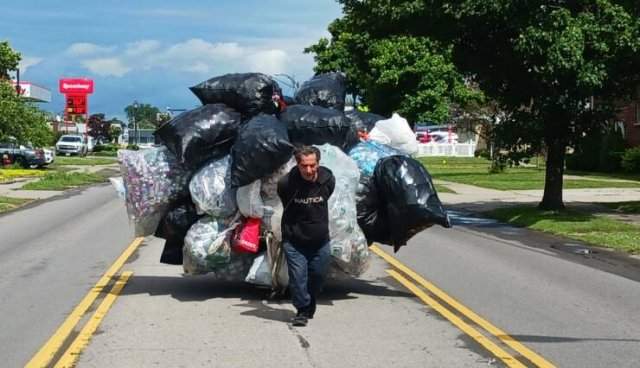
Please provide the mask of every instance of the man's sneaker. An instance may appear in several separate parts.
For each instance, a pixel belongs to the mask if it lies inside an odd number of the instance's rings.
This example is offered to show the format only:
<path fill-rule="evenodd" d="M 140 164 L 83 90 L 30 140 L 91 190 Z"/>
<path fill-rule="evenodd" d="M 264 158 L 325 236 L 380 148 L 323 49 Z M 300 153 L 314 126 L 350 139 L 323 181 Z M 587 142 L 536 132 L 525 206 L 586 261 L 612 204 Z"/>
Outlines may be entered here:
<path fill-rule="evenodd" d="M 314 315 L 316 311 L 316 301 L 312 296 L 310 304 L 307 308 L 305 312 L 305 313 L 308 318 L 309 319 L 313 319 Z"/>
<path fill-rule="evenodd" d="M 297 314 L 292 320 L 292 324 L 293 326 L 302 327 L 306 326 L 308 322 L 308 318 L 303 314 Z"/>

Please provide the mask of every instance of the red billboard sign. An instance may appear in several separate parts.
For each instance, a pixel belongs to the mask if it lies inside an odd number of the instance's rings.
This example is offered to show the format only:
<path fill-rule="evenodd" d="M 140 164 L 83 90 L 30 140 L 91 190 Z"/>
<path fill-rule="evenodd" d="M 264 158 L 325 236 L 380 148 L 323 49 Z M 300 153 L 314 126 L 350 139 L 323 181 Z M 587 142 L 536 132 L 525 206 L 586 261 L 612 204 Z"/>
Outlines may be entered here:
<path fill-rule="evenodd" d="M 66 95 L 66 107 L 65 114 L 82 115 L 87 114 L 87 95 Z"/>
<path fill-rule="evenodd" d="M 94 88 L 94 84 L 93 80 L 86 78 L 65 78 L 59 80 L 59 89 L 60 93 L 68 95 L 74 94 L 79 95 L 84 95 L 93 93 Z"/>

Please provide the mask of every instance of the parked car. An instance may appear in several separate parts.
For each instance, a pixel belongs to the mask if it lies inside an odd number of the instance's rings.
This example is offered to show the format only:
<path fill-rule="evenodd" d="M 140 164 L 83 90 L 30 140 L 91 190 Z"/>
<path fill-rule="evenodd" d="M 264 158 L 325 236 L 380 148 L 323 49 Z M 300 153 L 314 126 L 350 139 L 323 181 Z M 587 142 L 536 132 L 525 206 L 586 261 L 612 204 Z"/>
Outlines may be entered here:
<path fill-rule="evenodd" d="M 434 132 L 430 132 L 429 134 L 433 142 L 436 143 L 449 144 L 447 143 L 457 144 L 458 142 L 458 137 L 457 133 L 453 132 L 450 133 L 446 131 L 438 131 Z"/>
<path fill-rule="evenodd" d="M 0 142 L 0 158 L 5 156 L 8 158 L 9 162 L 17 164 L 24 168 L 29 168 L 42 167 L 47 165 L 44 150 L 34 148 L 29 145 L 21 145 L 14 141 L 8 141 L 4 142 Z"/>
<path fill-rule="evenodd" d="M 53 163 L 55 160 L 55 154 L 54 150 L 43 148 L 44 154 L 45 162 L 47 165 Z"/>
<path fill-rule="evenodd" d="M 442 130 L 439 126 L 438 128 L 426 129 L 421 127 L 421 129 L 416 129 L 416 140 L 422 143 L 450 144 L 448 143 L 457 144 L 458 142 L 458 137 L 457 133 L 453 132 L 449 132 L 448 130 Z"/>
<path fill-rule="evenodd" d="M 72 154 L 85 156 L 88 151 L 87 143 L 83 136 L 79 135 L 62 135 L 59 139 L 55 146 L 56 150 L 56 154 L 72 155 Z"/>

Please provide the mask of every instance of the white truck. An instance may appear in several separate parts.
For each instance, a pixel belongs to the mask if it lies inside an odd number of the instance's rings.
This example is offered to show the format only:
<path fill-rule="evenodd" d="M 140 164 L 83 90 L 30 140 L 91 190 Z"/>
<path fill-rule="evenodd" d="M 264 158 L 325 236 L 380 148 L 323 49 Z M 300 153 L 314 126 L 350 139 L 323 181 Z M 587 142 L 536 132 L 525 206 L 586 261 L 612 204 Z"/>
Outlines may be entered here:
<path fill-rule="evenodd" d="M 74 155 L 85 156 L 88 152 L 88 146 L 86 140 L 83 136 L 79 135 L 62 135 L 59 139 L 55 146 L 57 156 L 58 155 Z"/>

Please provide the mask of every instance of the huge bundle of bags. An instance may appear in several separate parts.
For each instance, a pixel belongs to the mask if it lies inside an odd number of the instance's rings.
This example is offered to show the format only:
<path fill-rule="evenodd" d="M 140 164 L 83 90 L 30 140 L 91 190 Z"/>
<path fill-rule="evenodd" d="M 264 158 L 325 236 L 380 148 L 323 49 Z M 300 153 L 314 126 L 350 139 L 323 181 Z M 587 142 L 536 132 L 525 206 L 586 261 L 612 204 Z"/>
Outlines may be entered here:
<path fill-rule="evenodd" d="M 304 83 L 293 98 L 283 96 L 280 87 L 271 77 L 258 73 L 241 73 L 215 77 L 190 88 L 204 105 L 177 116 L 157 129 L 156 136 L 161 144 L 142 151 L 118 151 L 127 210 L 138 236 L 154 235 L 166 240 L 160 262 L 182 265 L 186 274 L 211 274 L 220 279 L 245 281 L 270 287 L 283 287 L 288 283 L 286 265 L 281 248 L 281 223 L 283 206 L 277 193 L 277 182 L 297 167 L 293 154 L 295 146 L 315 144 L 321 151 L 321 164 L 332 171 L 336 179 L 335 190 L 328 204 L 333 270 L 353 276 L 363 274 L 369 263 L 369 246 L 374 242 L 392 245 L 396 250 L 418 232 L 435 224 L 450 226 L 426 168 L 411 157 L 417 148 L 414 135 L 406 120 L 395 114 L 389 120 L 374 114 L 352 111 L 344 113 L 345 77 L 338 73 L 321 74 Z"/>

